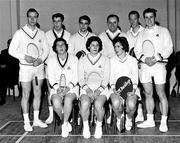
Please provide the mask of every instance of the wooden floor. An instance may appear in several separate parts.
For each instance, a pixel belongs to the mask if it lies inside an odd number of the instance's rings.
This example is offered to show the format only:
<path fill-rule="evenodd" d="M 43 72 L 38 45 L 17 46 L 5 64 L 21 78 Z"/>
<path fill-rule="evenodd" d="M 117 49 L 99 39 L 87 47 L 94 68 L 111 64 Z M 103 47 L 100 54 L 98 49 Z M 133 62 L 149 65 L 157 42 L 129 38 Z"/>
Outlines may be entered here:
<path fill-rule="evenodd" d="M 7 103 L 0 107 L 0 143 L 57 143 L 55 142 L 62 143 L 180 143 L 180 98 L 177 97 L 175 98 L 170 97 L 169 100 L 170 105 L 168 125 L 170 130 L 166 133 L 160 133 L 158 127 L 159 127 L 160 119 L 159 109 L 157 107 L 155 118 L 156 124 L 156 128 L 142 129 L 135 128 L 135 134 L 128 132 L 121 134 L 118 132 L 113 130 L 112 126 L 107 126 L 110 133 L 104 130 L 103 131 L 103 137 L 100 139 L 94 139 L 93 135 L 94 131 L 94 127 L 91 127 L 91 131 L 92 135 L 90 139 L 85 139 L 81 136 L 82 132 L 77 126 L 74 133 L 70 134 L 69 138 L 62 138 L 61 133 L 60 126 L 54 133 L 53 128 L 53 124 L 49 125 L 47 129 L 34 128 L 33 132 L 28 133 L 23 130 L 23 124 L 20 105 L 20 98 L 16 98 L 14 102 L 13 97 L 7 97 Z M 48 117 L 48 110 L 46 97 L 44 97 L 41 114 L 40 113 L 40 117 L 43 121 Z M 32 108 L 30 117 L 32 121 Z"/>

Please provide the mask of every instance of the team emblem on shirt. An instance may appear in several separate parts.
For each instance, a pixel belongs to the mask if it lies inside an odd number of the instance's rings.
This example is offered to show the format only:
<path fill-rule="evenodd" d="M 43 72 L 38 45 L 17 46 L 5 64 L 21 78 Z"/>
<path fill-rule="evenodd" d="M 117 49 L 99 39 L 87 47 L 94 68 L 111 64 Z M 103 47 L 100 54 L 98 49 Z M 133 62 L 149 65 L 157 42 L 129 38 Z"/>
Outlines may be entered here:
<path fill-rule="evenodd" d="M 156 34 L 156 37 L 159 37 L 159 34 Z"/>
<path fill-rule="evenodd" d="M 41 41 L 43 40 L 39 39 L 39 43 L 41 43 Z"/>
<path fill-rule="evenodd" d="M 69 67 L 71 66 L 67 67 L 67 71 L 68 70 L 72 69 Z"/>
<path fill-rule="evenodd" d="M 97 67 L 102 68 L 102 66 L 100 65 Z"/>

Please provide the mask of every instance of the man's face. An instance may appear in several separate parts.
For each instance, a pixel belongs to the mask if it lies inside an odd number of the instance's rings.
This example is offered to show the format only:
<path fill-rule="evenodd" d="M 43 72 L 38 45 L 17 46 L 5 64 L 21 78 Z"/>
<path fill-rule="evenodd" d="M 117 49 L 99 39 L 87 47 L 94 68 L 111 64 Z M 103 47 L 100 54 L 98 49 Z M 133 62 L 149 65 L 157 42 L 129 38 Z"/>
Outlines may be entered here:
<path fill-rule="evenodd" d="M 37 22 L 38 18 L 37 13 L 35 12 L 29 12 L 28 15 L 27 19 L 28 25 L 33 26 L 35 26 Z"/>
<path fill-rule="evenodd" d="M 60 17 L 54 17 L 53 22 L 53 27 L 56 31 L 60 31 L 61 30 L 63 21 L 62 20 Z"/>
<path fill-rule="evenodd" d="M 154 26 L 155 24 L 155 17 L 153 13 L 152 12 L 148 12 L 147 14 L 146 12 L 144 16 L 145 22 L 148 28 L 150 28 Z"/>
<path fill-rule="evenodd" d="M 138 14 L 131 14 L 129 17 L 129 22 L 132 28 L 136 28 L 139 24 L 139 19 L 137 15 Z"/>
<path fill-rule="evenodd" d="M 112 32 L 114 33 L 114 31 L 115 33 L 118 27 L 118 21 L 116 17 L 110 17 L 107 22 L 108 29 Z"/>
<path fill-rule="evenodd" d="M 87 32 L 88 31 L 89 23 L 87 20 L 81 19 L 79 23 L 79 26 L 80 32 Z"/>

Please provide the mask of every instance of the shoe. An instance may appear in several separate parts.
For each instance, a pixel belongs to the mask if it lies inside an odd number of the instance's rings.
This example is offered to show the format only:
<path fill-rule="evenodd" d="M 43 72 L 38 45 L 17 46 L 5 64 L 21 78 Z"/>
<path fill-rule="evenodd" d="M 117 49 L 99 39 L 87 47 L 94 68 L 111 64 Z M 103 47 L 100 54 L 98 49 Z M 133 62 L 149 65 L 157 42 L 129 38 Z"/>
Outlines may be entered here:
<path fill-rule="evenodd" d="M 41 120 L 36 120 L 38 121 L 33 121 L 33 126 L 37 126 L 41 128 L 47 128 L 49 126 L 47 124 L 42 122 Z"/>
<path fill-rule="evenodd" d="M 72 131 L 72 127 L 70 123 L 68 121 L 67 123 L 67 127 L 69 132 L 71 132 Z"/>
<path fill-rule="evenodd" d="M 31 125 L 29 124 L 31 123 L 25 123 L 24 125 L 24 129 L 26 132 L 30 132 L 34 130 L 33 129 Z"/>
<path fill-rule="evenodd" d="M 68 123 L 63 123 L 61 128 L 62 130 L 62 137 L 66 138 L 66 136 L 67 138 L 69 134 Z"/>
<path fill-rule="evenodd" d="M 45 123 L 47 124 L 51 124 L 53 121 L 53 117 L 50 117 L 50 116 L 46 119 Z"/>
<path fill-rule="evenodd" d="M 142 115 L 137 115 L 135 119 L 136 124 L 138 122 L 144 121 L 144 116 Z"/>
<path fill-rule="evenodd" d="M 95 133 L 94 134 L 94 138 L 99 139 L 102 137 L 102 126 L 98 126 L 96 125 Z"/>
<path fill-rule="evenodd" d="M 121 119 L 117 118 L 117 120 L 116 124 L 118 131 L 121 131 L 123 128 L 124 119 L 124 115 L 122 114 L 120 118 Z"/>
<path fill-rule="evenodd" d="M 90 138 L 90 134 L 89 125 L 85 127 L 83 127 L 83 137 L 87 139 Z"/>
<path fill-rule="evenodd" d="M 148 120 L 144 121 L 144 122 L 137 125 L 138 128 L 144 128 L 155 127 L 155 123 L 153 119 L 153 121 L 149 121 Z"/>
<path fill-rule="evenodd" d="M 159 130 L 162 132 L 167 132 L 168 130 L 167 124 L 165 123 L 161 123 L 159 127 Z"/>
<path fill-rule="evenodd" d="M 132 119 L 129 119 L 127 116 L 126 119 L 125 127 L 127 131 L 130 131 L 132 127 Z"/>

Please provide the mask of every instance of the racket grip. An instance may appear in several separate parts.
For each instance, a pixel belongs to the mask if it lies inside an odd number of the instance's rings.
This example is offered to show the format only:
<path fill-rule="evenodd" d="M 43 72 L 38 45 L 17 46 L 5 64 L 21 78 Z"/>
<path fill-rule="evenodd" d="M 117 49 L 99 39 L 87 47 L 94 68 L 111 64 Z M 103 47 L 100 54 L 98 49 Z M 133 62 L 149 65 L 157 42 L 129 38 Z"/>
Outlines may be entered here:
<path fill-rule="evenodd" d="M 39 77 L 35 76 L 35 84 L 38 85 L 38 78 Z"/>

